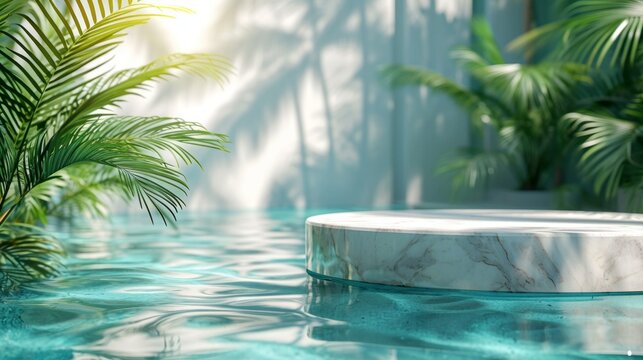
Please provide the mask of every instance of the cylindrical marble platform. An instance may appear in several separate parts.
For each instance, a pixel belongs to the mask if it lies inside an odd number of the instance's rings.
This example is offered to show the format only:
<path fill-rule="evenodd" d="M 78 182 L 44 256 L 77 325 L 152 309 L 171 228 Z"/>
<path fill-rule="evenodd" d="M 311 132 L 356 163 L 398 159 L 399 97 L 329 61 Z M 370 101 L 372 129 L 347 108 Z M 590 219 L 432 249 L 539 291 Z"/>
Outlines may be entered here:
<path fill-rule="evenodd" d="M 565 293 L 643 292 L 643 215 L 639 214 L 521 210 L 413 210 L 337 213 L 310 217 L 306 222 L 306 267 L 310 275 L 378 284 L 412 287 L 482 291 Z"/>

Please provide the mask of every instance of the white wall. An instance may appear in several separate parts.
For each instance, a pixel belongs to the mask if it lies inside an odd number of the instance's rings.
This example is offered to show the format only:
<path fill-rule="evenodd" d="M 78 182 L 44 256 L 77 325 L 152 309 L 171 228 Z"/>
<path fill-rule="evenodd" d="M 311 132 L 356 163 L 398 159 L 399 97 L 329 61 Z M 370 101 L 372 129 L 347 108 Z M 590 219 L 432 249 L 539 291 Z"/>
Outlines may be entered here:
<path fill-rule="evenodd" d="M 395 93 L 394 123 L 398 130 L 395 137 L 394 156 L 396 165 L 394 195 L 397 203 L 416 204 L 428 202 L 444 202 L 451 199 L 450 177 L 435 174 L 435 168 L 443 159 L 459 147 L 466 146 L 469 141 L 468 121 L 466 115 L 447 97 L 422 88 L 408 88 L 399 90 Z M 470 22 L 472 7 L 471 0 L 415 0 L 396 2 L 398 16 L 396 44 L 398 48 L 396 62 L 428 68 L 465 85 L 468 79 L 451 59 L 449 53 L 456 46 L 469 44 Z"/>
<path fill-rule="evenodd" d="M 136 66 L 168 52 L 215 52 L 227 55 L 235 65 L 236 73 L 224 88 L 196 78 L 182 78 L 157 87 L 146 99 L 133 98 L 122 110 L 127 113 L 172 115 L 202 122 L 211 130 L 228 134 L 232 141 L 230 154 L 200 152 L 206 171 L 195 168 L 186 169 L 192 190 L 189 201 L 191 209 L 290 207 L 367 207 L 403 202 L 445 201 L 449 196 L 449 178 L 434 176 L 434 166 L 443 154 L 468 143 L 469 135 L 466 117 L 447 98 L 419 89 L 406 89 L 392 92 L 378 80 L 377 69 L 382 65 L 399 62 L 425 66 L 465 83 L 467 79 L 447 57 L 452 46 L 468 43 L 472 0 L 254 0 L 184 0 L 179 3 L 193 8 L 197 13 L 150 24 L 131 33 L 116 58 L 117 67 Z"/>

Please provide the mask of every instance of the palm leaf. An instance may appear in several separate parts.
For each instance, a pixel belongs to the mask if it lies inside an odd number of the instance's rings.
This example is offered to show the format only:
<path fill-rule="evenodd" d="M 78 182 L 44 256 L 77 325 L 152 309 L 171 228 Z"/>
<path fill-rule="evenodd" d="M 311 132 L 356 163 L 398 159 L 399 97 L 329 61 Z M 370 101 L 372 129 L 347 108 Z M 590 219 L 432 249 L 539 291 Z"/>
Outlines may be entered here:
<path fill-rule="evenodd" d="M 558 122 L 560 116 L 571 110 L 580 99 L 579 90 L 590 83 L 589 66 L 565 62 L 550 62 L 530 65 L 518 64 L 505 64 L 488 24 L 483 19 L 475 18 L 472 25 L 475 38 L 474 47 L 457 47 L 451 54 L 461 67 L 467 70 L 480 85 L 474 90 L 469 90 L 443 76 L 427 70 L 399 65 L 387 66 L 381 73 L 391 85 L 412 85 L 425 86 L 447 94 L 472 114 L 472 119 L 476 125 L 492 124 L 500 136 L 502 152 L 494 152 L 469 150 L 462 153 L 454 160 L 452 169 L 442 166 L 441 171 L 452 171 L 459 174 L 456 178 L 456 187 L 471 188 L 476 182 L 485 183 L 500 166 L 511 166 L 523 189 L 537 188 L 541 186 L 542 178 L 552 166 L 561 162 L 563 142 Z M 486 172 L 484 166 L 490 166 Z"/>
<path fill-rule="evenodd" d="M 64 251 L 60 244 L 52 237 L 35 227 L 14 224 L 0 226 L 0 286 L 5 290 L 31 280 L 49 277 L 57 274 L 61 265 L 61 261 Z"/>
<path fill-rule="evenodd" d="M 0 234 L 0 273 L 9 283 L 19 283 L 28 279 L 45 277 L 56 273 L 62 250 L 53 238 L 21 223 L 45 223 L 47 215 L 77 213 L 104 215 L 107 197 L 119 196 L 125 199 L 137 199 L 153 221 L 157 215 L 166 223 L 173 220 L 177 211 L 185 205 L 184 198 L 188 186 L 178 167 L 184 164 L 200 164 L 188 149 L 193 146 L 224 150 L 227 139 L 224 135 L 209 132 L 199 124 L 169 117 L 140 117 L 114 116 L 114 110 L 127 95 L 140 95 L 152 82 L 166 79 L 185 72 L 213 78 L 221 83 L 231 65 L 220 56 L 208 54 L 174 54 L 160 58 L 147 65 L 110 74 L 106 69 L 109 53 L 119 44 L 129 28 L 146 23 L 154 17 L 167 17 L 175 11 L 188 11 L 182 7 L 159 6 L 132 0 L 63 0 L 22 1 L 0 0 L 0 142 Z"/>
<path fill-rule="evenodd" d="M 11 17 L 15 16 L 18 12 L 22 11 L 27 5 L 29 1 L 21 0 L 0 0 L 0 30 L 5 30 L 8 23 Z"/>
<path fill-rule="evenodd" d="M 103 57 L 119 44 L 125 30 L 133 26 L 144 24 L 154 17 L 167 16 L 163 11 L 181 11 L 182 8 L 156 6 L 129 1 L 124 4 L 120 1 L 115 5 L 110 1 L 104 1 L 110 5 L 102 7 L 114 12 L 101 11 L 101 17 L 91 11 L 87 4 L 94 4 L 92 0 L 88 3 L 78 0 L 73 3 L 66 1 L 68 13 L 73 21 L 64 16 L 53 1 L 33 1 L 34 7 L 31 12 L 17 14 L 25 21 L 15 25 L 15 32 L 2 30 L 0 34 L 14 42 L 14 47 L 0 46 L 0 58 L 4 58 L 8 65 L 0 64 L 0 95 L 3 99 L 3 103 L 0 107 L 0 118 L 8 136 L 17 146 L 19 154 L 25 148 L 34 122 L 39 113 L 39 108 L 46 107 L 62 93 L 66 93 L 79 84 L 86 81 L 83 76 L 98 69 L 104 62 Z M 16 173 L 20 162 L 15 158 L 12 164 L 2 163 L 3 172 Z M 9 190 L 9 181 L 5 180 L 2 200 L 0 204 L 4 202 Z M 56 38 L 51 42 L 47 34 L 52 33 L 46 29 L 55 29 Z"/>
<path fill-rule="evenodd" d="M 105 61 L 103 57 L 121 43 L 120 39 L 128 28 L 147 23 L 152 17 L 167 16 L 163 11 L 168 10 L 180 11 L 182 8 L 162 7 L 139 3 L 116 6 L 115 11 L 99 18 L 93 15 L 91 21 L 87 16 L 89 11 L 83 1 L 76 1 L 73 5 L 68 1 L 69 11 L 74 22 L 70 23 L 50 0 L 50 6 L 46 6 L 46 2 L 35 2 L 36 6 L 32 14 L 19 14 L 30 27 L 18 24 L 18 36 L 6 31 L 1 33 L 14 40 L 17 49 L 7 48 L 0 48 L 0 56 L 11 62 L 12 66 L 1 69 L 0 76 L 9 82 L 6 91 L 20 100 L 14 110 L 18 114 L 26 117 L 16 124 L 12 124 L 14 129 L 19 129 L 33 122 L 38 113 L 39 108 L 46 107 L 61 95 L 67 93 L 82 83 L 86 82 L 85 75 L 100 68 Z M 47 29 L 58 29 L 54 42 L 50 41 L 47 35 Z M 86 18 L 81 23 L 78 18 Z M 99 73 L 96 78 L 104 74 Z"/>
<path fill-rule="evenodd" d="M 567 10 L 567 19 L 544 26 L 527 33 L 510 44 L 510 48 L 519 47 L 529 43 L 540 44 L 563 40 L 562 46 L 558 52 L 559 57 L 567 59 L 578 60 L 599 66 L 608 60 L 611 65 L 631 65 L 635 63 L 640 51 L 641 37 L 643 30 L 643 0 L 583 0 L 572 3 Z"/>
<path fill-rule="evenodd" d="M 110 107 L 116 107 L 127 95 L 141 95 L 141 90 L 146 89 L 147 85 L 154 81 L 176 76 L 178 72 L 183 72 L 211 78 L 220 83 L 224 82 L 231 67 L 230 63 L 223 57 L 213 54 L 172 54 L 157 59 L 146 65 L 137 68 L 122 70 L 87 83 L 83 86 L 66 94 L 61 94 L 57 100 L 54 113 L 53 108 L 44 108 L 43 113 L 54 114 L 47 118 L 43 117 L 42 122 L 55 129 L 59 127 L 71 126 L 82 124 L 84 116 L 90 115 L 94 112 L 100 110 L 102 114 L 106 113 Z M 56 119 L 62 119 L 62 122 L 57 123 Z"/>
<path fill-rule="evenodd" d="M 499 99 L 503 99 L 507 107 L 514 108 L 513 112 L 525 114 L 533 110 L 544 111 L 549 111 L 553 114 L 559 113 L 573 104 L 578 86 L 581 81 L 589 81 L 586 67 L 582 65 L 569 63 L 544 63 L 532 65 L 516 64 L 503 64 L 480 66 L 473 64 L 472 60 L 468 60 L 467 65 L 472 74 L 477 80 L 485 85 L 485 91 L 491 92 Z M 462 49 L 458 54 L 462 57 Z"/>
<path fill-rule="evenodd" d="M 32 188 L 28 193 L 23 196 L 22 200 L 13 210 L 7 220 L 11 222 L 18 222 L 30 224 L 34 224 L 38 223 L 47 224 L 47 216 L 49 212 L 47 208 L 49 203 L 53 203 L 60 192 L 67 184 L 62 173 L 56 176 Z"/>
<path fill-rule="evenodd" d="M 565 118 L 575 126 L 577 136 L 582 139 L 582 145 L 581 170 L 590 177 L 594 179 L 595 191 L 604 193 L 609 198 L 613 197 L 620 186 L 622 173 L 627 163 L 632 161 L 632 147 L 639 137 L 643 135 L 643 126 L 631 121 L 615 118 L 609 114 L 586 111 L 567 114 Z"/>
<path fill-rule="evenodd" d="M 481 57 L 489 64 L 501 64 L 505 62 L 499 47 L 494 37 L 489 23 L 483 18 L 476 17 L 472 21 L 472 30 L 476 52 L 477 54 L 481 54 Z"/>
<path fill-rule="evenodd" d="M 107 203 L 118 197 L 128 200 L 117 170 L 100 165 L 87 163 L 69 167 L 59 173 L 64 181 L 64 186 L 60 188 L 57 194 L 57 198 L 45 204 L 47 215 L 71 220 L 78 215 L 83 215 L 89 218 L 98 217 L 106 217 L 108 213 Z"/>
<path fill-rule="evenodd" d="M 187 185 L 182 175 L 176 167 L 181 163 L 198 163 L 196 159 L 187 149 L 186 145 L 200 146 L 220 150 L 225 150 L 226 137 L 221 134 L 214 134 L 204 129 L 200 124 L 188 122 L 181 119 L 157 117 L 99 117 L 87 121 L 81 126 L 66 129 L 60 132 L 49 143 L 41 142 L 42 146 L 34 149 L 27 160 L 28 165 L 24 168 L 26 182 L 34 186 L 49 180 L 58 172 L 70 166 L 86 163 L 94 163 L 118 170 L 127 197 L 135 197 L 153 220 L 153 212 L 158 214 L 165 223 L 175 218 L 176 212 L 185 205 L 182 196 L 186 194 Z M 175 157 L 177 164 L 168 163 L 164 157 L 165 151 Z"/>
<path fill-rule="evenodd" d="M 127 189 L 138 197 L 144 208 L 154 207 L 165 222 L 184 203 L 172 191 L 186 192 L 185 183 L 176 169 L 169 168 L 159 152 L 167 152 L 189 164 L 196 160 L 182 145 L 202 146 L 223 150 L 225 141 L 222 135 L 209 133 L 195 124 L 167 118 L 128 118 L 110 117 L 111 111 L 126 95 L 139 94 L 150 82 L 174 76 L 180 71 L 203 75 L 223 81 L 231 65 L 220 56 L 208 54 L 174 54 L 160 58 L 145 66 L 105 75 L 101 70 L 104 56 L 120 43 L 119 39 L 129 27 L 143 24 L 157 16 L 166 16 L 166 11 L 186 11 L 182 8 L 158 6 L 130 1 L 116 4 L 108 1 L 66 2 L 69 16 L 65 17 L 53 2 L 48 3 L 37 3 L 33 13 L 21 15 L 31 28 L 18 24 L 20 37 L 5 32 L 26 55 L 23 60 L 11 49 L 0 49 L 0 55 L 11 61 L 11 66 L 0 69 L 0 77 L 9 80 L 0 89 L 4 104 L 0 104 L 0 112 L 6 132 L 2 133 L 2 147 L 17 148 L 14 156 L 7 156 L 0 165 L 0 174 L 4 190 L 1 205 L 6 200 L 10 210 L 22 202 L 39 198 L 29 195 L 31 188 L 50 181 L 55 173 L 83 161 L 91 161 L 120 169 L 121 180 L 128 184 Z M 87 157 L 92 146 L 114 146 L 114 142 L 125 142 L 123 131 L 131 133 L 124 150 L 137 155 L 140 163 L 121 167 L 114 163 L 104 164 L 105 159 L 93 154 L 96 158 Z M 59 155 L 61 144 L 80 140 L 85 132 L 90 132 L 96 142 L 87 148 L 69 147 L 76 157 L 69 161 L 45 164 L 45 160 Z M 166 125 L 170 126 L 168 132 L 152 137 L 141 138 L 135 146 L 135 137 L 142 134 L 130 125 L 143 123 L 145 131 L 153 132 Z M 107 131 L 111 136 L 118 133 L 114 126 L 125 128 L 108 144 L 100 143 L 96 135 Z M 47 41 L 46 29 L 54 29 L 56 34 L 53 41 Z M 119 158 L 124 161 L 127 153 L 122 151 Z M 9 187 L 14 178 L 17 186 Z M 143 165 L 151 167 L 149 171 L 144 171 Z M 104 126 L 98 126 L 103 121 L 109 122 Z M 25 149 L 29 149 L 28 156 L 23 154 Z M 136 173 L 126 172 L 137 168 Z M 106 156 L 103 148 L 100 156 Z"/>
<path fill-rule="evenodd" d="M 439 74 L 421 68 L 402 65 L 388 65 L 381 69 L 380 74 L 386 82 L 392 86 L 414 85 L 427 87 L 446 94 L 463 107 L 470 112 L 475 119 L 479 119 L 486 123 L 492 121 L 496 116 L 490 107 L 488 99 L 484 99 L 481 94 L 469 90 Z"/>
<path fill-rule="evenodd" d="M 455 192 L 465 189 L 475 189 L 481 186 L 487 185 L 491 179 L 498 173 L 501 168 L 507 166 L 510 162 L 510 157 L 507 152 L 497 151 L 487 151 L 482 149 L 466 148 L 457 152 L 454 157 L 446 159 L 440 164 L 436 170 L 437 174 L 453 174 L 453 180 L 452 187 Z"/>
<path fill-rule="evenodd" d="M 89 218 L 94 217 L 105 217 L 107 213 L 107 203 L 115 198 L 125 198 L 123 187 L 118 172 L 100 165 L 86 163 L 68 167 L 33 188 L 26 194 L 13 210 L 7 221 L 12 222 L 21 222 L 31 224 L 47 224 L 49 217 L 54 217 L 70 219 L 77 215 L 83 215 Z"/>

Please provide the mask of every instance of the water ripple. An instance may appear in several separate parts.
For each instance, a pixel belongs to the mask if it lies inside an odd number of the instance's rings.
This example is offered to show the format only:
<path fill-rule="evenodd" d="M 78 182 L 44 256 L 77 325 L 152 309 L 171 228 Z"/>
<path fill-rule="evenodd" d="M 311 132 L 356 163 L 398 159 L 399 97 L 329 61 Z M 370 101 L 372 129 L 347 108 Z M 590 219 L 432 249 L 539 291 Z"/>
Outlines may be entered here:
<path fill-rule="evenodd" d="M 115 218 L 109 225 L 79 224 L 74 228 L 53 228 L 64 236 L 69 255 L 65 272 L 58 278 L 34 284 L 15 296 L 0 299 L 0 358 L 69 359 L 153 358 L 208 359 L 213 358 L 321 359 L 360 358 L 366 359 L 483 358 L 590 358 L 627 354 L 643 355 L 643 295 L 591 297 L 531 297 L 489 296 L 461 293 L 396 292 L 389 289 L 362 288 L 310 279 L 304 269 L 303 223 L 307 213 L 282 211 L 265 213 L 184 214 L 178 229 L 152 227 L 142 218 Z"/>

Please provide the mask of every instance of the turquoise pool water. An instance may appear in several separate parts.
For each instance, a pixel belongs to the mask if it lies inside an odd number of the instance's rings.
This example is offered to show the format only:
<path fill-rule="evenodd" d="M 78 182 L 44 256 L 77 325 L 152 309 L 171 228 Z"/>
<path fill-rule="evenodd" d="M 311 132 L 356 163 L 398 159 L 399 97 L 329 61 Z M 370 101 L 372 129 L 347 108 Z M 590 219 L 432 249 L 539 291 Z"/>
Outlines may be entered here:
<path fill-rule="evenodd" d="M 313 212 L 237 213 L 183 214 L 178 230 L 149 225 L 144 217 L 115 218 L 110 224 L 77 226 L 64 239 L 68 251 L 67 268 L 61 277 L 32 285 L 18 294 L 0 299 L 0 359 L 125 359 L 134 358 L 219 359 L 343 359 L 508 358 L 597 358 L 643 354 L 643 295 L 570 297 L 504 296 L 450 292 L 397 292 L 390 289 L 363 288 L 311 279 L 304 270 L 303 222 Z M 63 234 L 68 229 L 53 229 Z"/>

